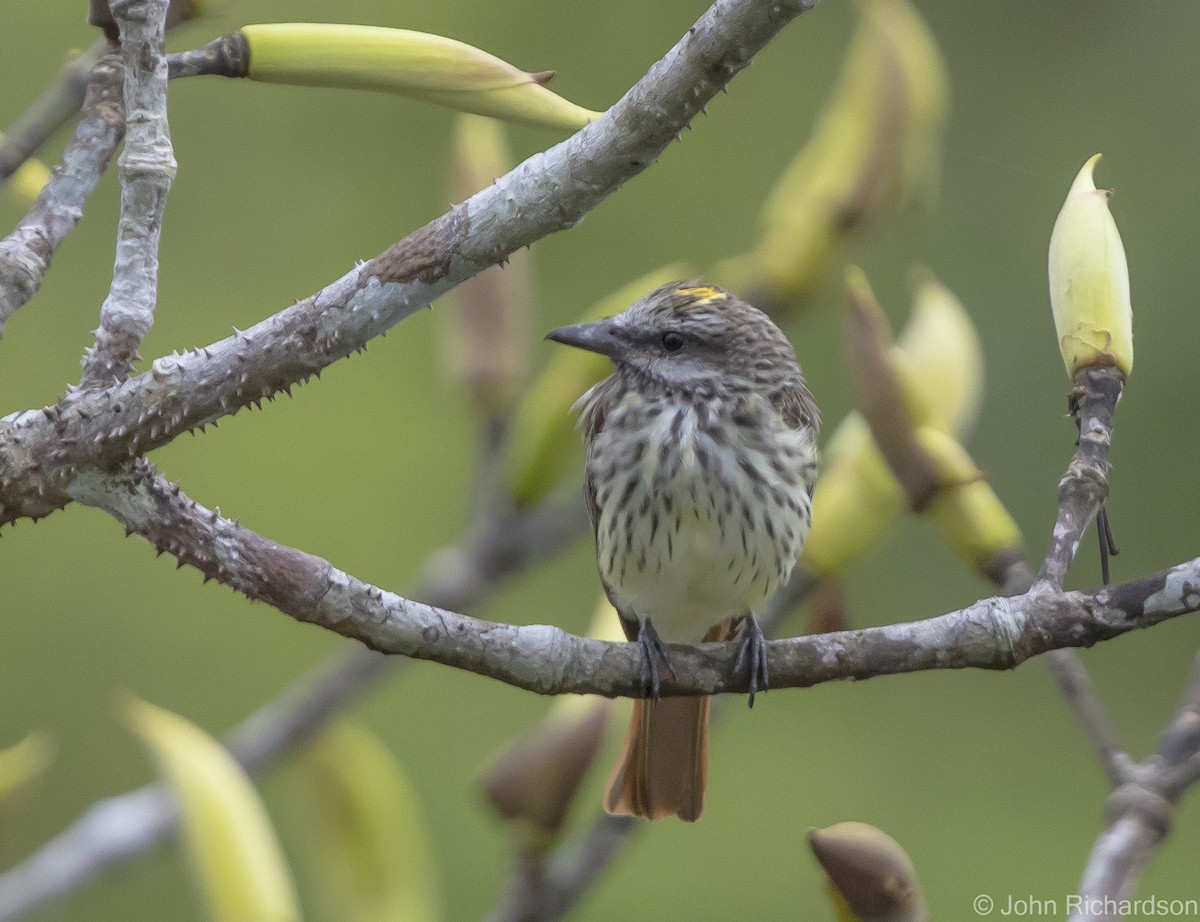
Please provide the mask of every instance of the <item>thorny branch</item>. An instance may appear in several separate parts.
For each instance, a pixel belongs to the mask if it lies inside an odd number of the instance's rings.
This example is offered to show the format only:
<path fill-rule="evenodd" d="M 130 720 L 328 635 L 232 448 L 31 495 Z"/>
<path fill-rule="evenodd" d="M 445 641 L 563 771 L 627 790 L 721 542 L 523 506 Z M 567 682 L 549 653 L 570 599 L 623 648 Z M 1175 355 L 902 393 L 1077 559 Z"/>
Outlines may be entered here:
<path fill-rule="evenodd" d="M 104 508 L 133 532 L 239 591 L 384 651 L 437 660 L 549 695 L 568 691 L 631 696 L 639 694 L 636 655 L 628 646 L 573 637 L 552 627 L 493 624 L 399 597 L 357 580 L 314 555 L 280 546 L 192 502 L 139 457 L 147 451 L 295 385 L 356 350 L 463 280 L 549 233 L 567 228 L 650 163 L 749 59 L 813 0 L 756 4 L 748 0 L 718 0 L 693 28 L 610 112 L 562 144 L 531 158 L 490 187 L 312 296 L 247 330 L 196 352 L 161 358 L 146 373 L 126 380 L 153 306 L 154 272 L 143 270 L 127 297 L 117 294 L 121 263 L 83 384 L 41 411 L 25 411 L 0 420 L 0 524 L 45 515 L 73 500 Z M 1200 608 L 1200 558 L 1138 581 L 1089 593 L 1062 593 L 1062 577 L 1102 499 L 1111 408 L 1107 420 L 1081 414 L 1080 482 L 1092 485 L 1076 507 L 1063 500 L 1060 511 L 1067 519 L 1033 591 L 1017 598 L 991 599 L 928 621 L 770 642 L 769 654 L 775 688 L 933 668 L 1009 668 L 1043 651 L 1092 643 Z M 0 243 L 0 324 L 31 297 L 119 139 L 124 120 L 112 89 L 120 66 L 110 57 L 95 67 L 83 117 L 54 178 L 15 233 Z M 1127 893 L 1150 850 L 1164 836 L 1173 803 L 1200 772 L 1200 666 L 1179 713 L 1164 735 L 1158 758 L 1129 769 L 1111 804 L 1114 819 L 1090 862 L 1084 890 Z M 127 74 L 126 99 L 130 112 L 148 113 L 146 146 L 158 150 L 139 195 L 137 169 L 123 175 L 123 208 L 143 229 L 128 236 L 130 255 L 152 268 L 170 155 L 165 141 L 165 87 L 160 28 L 153 26 L 153 75 Z M 665 695 L 745 691 L 746 677 L 733 675 L 724 645 L 673 647 L 676 680 L 663 687 Z M 172 826 L 160 794 L 136 792 L 126 807 L 137 806 L 146 839 L 125 843 L 138 852 Z M 363 652 L 348 664 L 348 675 L 368 675 L 383 658 Z M 263 762 L 295 738 L 286 730 L 260 753 Z M 277 726 L 301 734 L 312 723 L 279 719 Z M 127 57 L 144 24 L 129 23 Z M 127 3 L 119 6 L 130 17 L 154 5 Z M 327 689 L 361 687 L 356 679 Z M 258 765 L 249 745 L 242 758 Z M 322 707 L 338 700 L 328 689 Z"/>
<path fill-rule="evenodd" d="M 140 856 L 177 829 L 177 817 L 171 797 L 163 786 L 154 784 L 100 801 L 20 864 L 0 874 L 0 922 L 20 919 L 47 903 L 79 889 L 105 871 Z M 557 553 L 583 531 L 586 514 L 578 497 L 568 503 L 555 499 L 534 510 L 512 515 L 489 515 L 472 530 L 473 537 L 463 545 L 437 553 L 434 572 L 414 596 L 457 608 L 472 608 L 484 601 L 509 577 Z M 392 675 L 408 661 L 356 646 L 348 652 L 341 651 L 297 680 L 279 696 L 247 717 L 225 737 L 225 742 L 234 757 L 251 776 L 264 773 L 380 680 Z"/>
<path fill-rule="evenodd" d="M 569 227 L 630 177 L 643 170 L 779 29 L 816 0 L 789 0 L 766 9 L 751 3 L 719 0 L 681 42 L 604 117 L 571 140 L 527 161 L 491 187 L 325 290 L 247 331 L 199 352 L 160 360 L 128 384 L 72 390 L 53 407 L 0 419 L 0 522 L 43 516 L 90 489 L 110 499 L 122 484 L 136 484 L 135 495 L 188 509 L 191 503 L 139 460 L 125 468 L 125 462 L 187 430 L 197 428 L 318 373 L 325 365 L 358 349 L 461 280 L 552 231 Z M 107 865 L 140 852 L 173 826 L 161 794 L 147 788 L 97 808 L 0 883 L 0 917 L 14 918 L 41 902 L 75 887 Z M 308 721 L 287 718 L 306 712 L 315 721 L 338 705 L 340 688 L 365 686 L 384 659 L 364 650 L 347 662 L 345 684 L 335 677 L 314 687 L 315 708 L 265 712 L 244 725 L 248 746 L 258 740 L 262 761 L 242 752 L 252 770 L 279 752 Z M 79 187 L 52 182 L 38 204 L 68 213 L 73 225 L 125 127 L 120 109 L 109 106 L 115 131 L 101 156 L 92 156 Z M 0 321 L 31 297 L 67 228 L 38 247 L 41 260 L 22 289 L 0 275 L 0 291 L 11 305 Z M 488 588 L 505 567 L 520 565 L 519 539 L 506 526 L 502 553 L 488 572 L 475 572 L 459 590 L 465 595 Z M 72 152 L 90 143 L 95 105 L 89 107 L 58 174 L 72 167 Z M 535 534 L 552 543 L 563 531 L 540 521 Z M 260 574 L 249 573 L 240 582 L 273 596 Z M 217 533 L 237 533 L 236 523 L 209 521 Z M 282 550 L 255 536 L 251 543 L 277 554 Z M 207 567 L 230 573 L 219 558 L 207 557 Z M 265 721 L 269 747 L 256 734 Z M 37 207 L 23 225 L 41 219 Z M 23 242 L 14 234 L 5 247 Z M 173 391 L 183 400 L 164 399 Z"/>
<path fill-rule="evenodd" d="M 291 616 L 353 638 L 378 651 L 440 662 L 542 694 L 572 693 L 640 697 L 638 646 L 577 637 L 550 625 L 516 625 L 487 622 L 407 599 L 359 580 L 315 555 L 277 544 L 195 503 L 154 473 L 148 462 L 138 461 L 120 475 L 81 472 L 70 489 L 73 500 L 108 511 L 131 532 L 255 600 L 264 601 Z M 1200 609 L 1200 557 L 1144 579 L 1095 591 L 985 599 L 961 610 L 922 621 L 772 641 L 767 646 L 773 688 L 805 687 L 833 680 L 947 668 L 1009 669 L 1047 650 L 1088 645 Z M 732 673 L 731 644 L 669 645 L 675 679 L 662 683 L 664 696 L 748 691 L 748 675 Z"/>
<path fill-rule="evenodd" d="M 103 390 L 82 389 L 70 392 L 53 406 L 0 419 L 0 525 L 24 516 L 41 517 L 67 504 L 70 481 L 85 467 L 111 468 L 196 429 L 292 387 L 353 352 L 467 278 L 550 233 L 569 228 L 627 180 L 648 167 L 713 96 L 790 20 L 813 4 L 811 0 L 759 4 L 741 0 L 719 0 L 660 62 L 604 115 L 567 140 L 531 158 L 459 206 L 319 292 L 244 331 L 195 352 L 156 359 L 149 371 Z"/>

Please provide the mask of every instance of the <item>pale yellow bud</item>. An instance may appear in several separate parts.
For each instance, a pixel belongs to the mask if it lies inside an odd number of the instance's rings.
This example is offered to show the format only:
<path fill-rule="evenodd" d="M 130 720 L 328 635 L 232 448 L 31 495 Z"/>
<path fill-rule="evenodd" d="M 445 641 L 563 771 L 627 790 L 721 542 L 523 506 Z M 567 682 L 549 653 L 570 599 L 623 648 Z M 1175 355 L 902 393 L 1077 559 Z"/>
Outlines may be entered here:
<path fill-rule="evenodd" d="M 826 448 L 823 468 L 813 496 L 813 521 L 801 559 L 805 567 L 815 575 L 824 576 L 843 572 L 875 542 L 905 507 L 904 495 L 875 445 L 868 427 L 861 415 L 852 413 L 837 427 Z"/>
<path fill-rule="evenodd" d="M 949 435 L 931 427 L 922 427 L 916 432 L 917 441 L 937 473 L 939 487 L 923 513 L 938 526 L 947 543 L 962 561 L 990 580 L 1004 563 L 1021 557 L 1022 538 L 1018 527 L 994 491 L 965 450 Z"/>
<path fill-rule="evenodd" d="M 907 357 L 894 345 L 889 324 L 862 270 L 852 266 L 845 271 L 847 296 L 844 329 L 846 353 L 859 406 L 870 427 L 876 444 L 907 495 L 912 508 L 919 511 L 936 488 L 936 477 L 916 442 L 914 434 L 917 427 L 926 423 L 931 413 L 914 381 Z"/>
<path fill-rule="evenodd" d="M 247 776 L 221 744 L 185 718 L 132 697 L 125 706 L 125 721 L 153 756 L 164 779 L 172 789 L 182 817 L 183 835 L 197 880 L 208 901 L 214 922 L 254 919 L 266 922 L 294 922 L 300 918 L 295 892 L 277 839 L 264 807 Z"/>
<path fill-rule="evenodd" d="M 26 209 L 33 204 L 50 177 L 50 169 L 41 161 L 35 158 L 29 158 L 16 170 L 2 186 L 4 193 L 20 207 Z M 4 135 L 0 132 L 0 144 L 4 139 Z"/>
<path fill-rule="evenodd" d="M 978 337 L 962 305 L 930 275 L 922 276 L 916 287 L 914 308 L 896 346 L 892 346 L 887 326 L 862 272 L 850 271 L 847 284 L 860 309 L 855 337 L 863 340 L 870 358 L 862 369 L 875 385 L 892 391 L 883 403 L 903 412 L 883 409 L 910 431 L 924 424 L 960 435 L 968 431 L 977 414 L 983 383 L 983 359 Z M 843 572 L 868 550 L 906 506 L 905 496 L 875 443 L 869 427 L 861 415 L 853 412 L 838 426 L 825 449 L 822 470 L 813 499 L 813 523 L 801 561 L 812 573 L 823 576 Z M 936 474 L 926 462 L 922 469 L 936 480 Z"/>
<path fill-rule="evenodd" d="M 1095 188 L 1093 170 L 1101 155 L 1097 154 L 1087 161 L 1075 179 L 1055 223 L 1049 246 L 1049 274 L 1050 296 L 1060 349 L 1069 374 L 1073 377 L 1082 367 L 1115 366 L 1128 375 L 1133 363 L 1132 316 L 1128 267 L 1122 242 L 1108 205 L 1109 191 Z"/>
<path fill-rule="evenodd" d="M 915 8 L 906 0 L 862 0 L 860 21 L 834 90 L 818 122 L 814 135 L 785 171 L 766 202 L 761 240 L 749 258 L 755 282 L 771 297 L 800 303 L 816 288 L 847 243 L 886 212 L 907 209 L 927 199 L 937 182 L 946 105 L 946 82 L 942 57 Z M 723 279 L 728 269 L 724 264 L 716 272 Z"/>
<path fill-rule="evenodd" d="M 912 311 L 896 343 L 907 358 L 912 380 L 927 408 L 930 424 L 961 438 L 970 432 L 978 416 L 984 385 L 984 358 L 979 336 L 961 302 L 927 270 L 918 270 L 914 275 Z"/>
<path fill-rule="evenodd" d="M 306 837 L 316 843 L 314 884 L 327 910 L 324 917 L 356 922 L 399 920 L 406 922 L 435 922 L 441 917 L 435 867 L 417 793 L 403 768 L 385 743 L 365 726 L 343 717 L 327 726 L 304 748 L 297 760 L 296 778 L 311 826 Z"/>
<path fill-rule="evenodd" d="M 826 875 L 840 919 L 858 922 L 927 922 L 928 914 L 913 862 L 897 841 L 869 823 L 845 822 L 823 829 L 809 829 L 808 836 L 810 847 Z"/>
<path fill-rule="evenodd" d="M 401 94 L 458 110 L 531 125 L 577 130 L 601 114 L 584 109 L 544 88 L 553 73 L 527 73 L 482 50 L 450 38 L 409 30 L 357 25 L 290 23 L 244 26 L 241 30 L 249 49 L 248 77 L 255 80 L 300 85 L 374 90 Z"/>

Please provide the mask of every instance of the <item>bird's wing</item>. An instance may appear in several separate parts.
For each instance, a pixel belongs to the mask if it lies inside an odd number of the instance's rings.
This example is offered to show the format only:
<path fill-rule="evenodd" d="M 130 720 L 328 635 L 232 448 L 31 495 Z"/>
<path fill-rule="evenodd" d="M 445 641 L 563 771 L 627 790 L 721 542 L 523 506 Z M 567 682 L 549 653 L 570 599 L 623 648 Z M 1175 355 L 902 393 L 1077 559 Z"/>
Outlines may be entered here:
<path fill-rule="evenodd" d="M 580 424 L 590 456 L 595 439 L 602 430 L 606 420 L 606 408 L 616 399 L 614 392 L 620 385 L 614 375 L 594 386 L 578 401 L 581 408 Z M 625 610 L 619 605 L 606 581 L 601 576 L 601 584 L 609 601 L 617 612 L 627 638 L 631 643 L 637 640 L 640 627 L 636 614 Z M 584 494 L 595 537 L 599 527 L 600 513 L 597 501 L 597 490 L 591 476 L 591 464 L 585 467 Z"/>
<path fill-rule="evenodd" d="M 798 379 L 775 393 L 772 397 L 772 402 L 789 428 L 812 427 L 814 442 L 820 426 L 820 414 L 814 397 L 802 379 Z"/>
<path fill-rule="evenodd" d="M 595 440 L 602 430 L 606 420 L 606 407 L 613 401 L 609 394 L 614 390 L 616 378 L 612 376 L 596 384 L 580 398 L 576 405 L 580 411 L 579 425 L 588 451 L 589 461 Z M 599 526 L 599 511 L 596 498 L 596 489 L 591 477 L 591 463 L 585 466 L 585 497 L 594 532 Z"/>
<path fill-rule="evenodd" d="M 817 475 L 816 444 L 820 423 L 820 413 L 814 398 L 802 378 L 797 380 L 776 392 L 772 397 L 772 403 L 790 429 L 810 428 L 813 450 L 812 468 L 809 472 L 808 493 L 811 500 Z"/>

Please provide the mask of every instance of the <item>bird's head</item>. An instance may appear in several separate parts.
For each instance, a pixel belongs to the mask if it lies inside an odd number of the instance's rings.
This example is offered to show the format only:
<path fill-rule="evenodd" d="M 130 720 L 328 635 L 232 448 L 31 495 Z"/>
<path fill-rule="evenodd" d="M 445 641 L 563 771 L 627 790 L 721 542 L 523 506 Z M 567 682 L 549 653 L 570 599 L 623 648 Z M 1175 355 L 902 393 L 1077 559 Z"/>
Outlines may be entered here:
<path fill-rule="evenodd" d="M 721 288 L 689 282 L 673 282 L 652 291 L 622 313 L 600 321 L 557 328 L 548 333 L 546 339 L 609 356 L 619 372 L 653 381 L 671 390 L 706 393 L 718 391 L 772 390 L 799 378 L 800 372 L 791 343 L 767 315 Z"/>

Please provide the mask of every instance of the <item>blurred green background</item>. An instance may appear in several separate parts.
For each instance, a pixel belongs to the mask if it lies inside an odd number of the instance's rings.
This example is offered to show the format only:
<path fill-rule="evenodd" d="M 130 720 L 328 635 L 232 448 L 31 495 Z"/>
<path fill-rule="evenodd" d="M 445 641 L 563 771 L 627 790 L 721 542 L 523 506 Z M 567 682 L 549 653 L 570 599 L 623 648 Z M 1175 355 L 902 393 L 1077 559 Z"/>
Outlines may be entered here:
<path fill-rule="evenodd" d="M 1136 315 L 1137 363 L 1117 419 L 1110 511 L 1120 547 L 1113 578 L 1131 579 L 1198 554 L 1195 414 L 1200 232 L 1195 154 L 1200 145 L 1200 5 L 1184 1 L 981 4 L 919 0 L 951 70 L 953 105 L 940 201 L 919 215 L 883 222 L 854 251 L 897 327 L 906 313 L 908 265 L 928 263 L 962 299 L 978 324 L 989 359 L 984 415 L 969 445 L 1040 557 L 1055 513 L 1055 487 L 1074 442 L 1047 298 L 1045 260 L 1050 228 L 1075 171 L 1095 151 L 1129 255 Z M 1010 673 L 932 673 L 768 694 L 751 713 L 732 707 L 712 739 L 709 809 L 698 826 L 664 822 L 644 831 L 587 899 L 576 918 L 832 918 L 804 844 L 804 829 L 850 819 L 874 823 L 903 842 L 919 868 L 934 918 L 970 919 L 976 893 L 1061 898 L 1073 891 L 1100 824 L 1107 782 L 1040 662 Z M 6 531 L 0 549 L 4 625 L 0 651 L 0 746 L 44 726 L 59 740 L 58 759 L 0 840 L 0 867 L 13 864 L 93 801 L 149 779 L 148 760 L 115 717 L 115 697 L 127 689 L 219 733 L 343 642 L 176 568 L 99 512 L 76 508 Z M 453 116 L 393 97 L 200 79 L 171 85 L 171 130 L 180 170 L 167 209 L 157 322 L 141 352 L 149 357 L 221 338 L 312 292 L 446 209 L 443 174 Z M 322 555 L 359 577 L 402 592 L 417 580 L 422 559 L 460 534 L 476 441 L 467 404 L 438 367 L 433 317 L 422 311 L 359 357 L 262 412 L 242 413 L 205 437 L 181 439 L 152 458 L 195 497 L 275 539 Z M 828 0 L 789 27 L 666 155 L 573 230 L 535 245 L 544 329 L 567 321 L 611 289 L 672 259 L 703 266 L 751 246 L 761 200 L 804 139 L 836 72 L 854 20 L 852 3 Z M 249 22 L 335 19 L 430 30 L 479 45 L 529 70 L 557 69 L 556 91 L 590 108 L 610 105 L 706 8 L 698 1 L 531 2 L 233 1 L 171 40 L 180 49 Z M 481 807 L 472 778 L 490 751 L 549 705 L 535 696 L 439 666 L 415 663 L 356 708 L 405 763 L 424 802 L 448 920 L 479 918 L 495 900 L 509 856 L 504 832 Z M 33 302 L 11 320 L 0 348 L 3 412 L 49 403 L 73 380 L 110 279 L 118 188 L 110 169 Z M 1191 616 L 1083 654 L 1126 743 L 1139 757 L 1153 747 L 1200 640 L 1200 619 Z M 905 521 L 849 581 L 854 624 L 878 624 L 942 613 L 987 594 L 922 522 Z M 67 49 L 91 42 L 83 2 L 0 3 L 0 126 L 10 125 L 55 72 Z M 37 916 L 43 919 L 201 918 L 176 849 L 168 846 Z M 584 630 L 598 593 L 591 550 L 584 541 L 554 564 L 515 582 L 483 615 Z M 830 284 L 817 311 L 788 327 L 830 429 L 852 404 L 839 346 L 838 291 Z M 1164 898 L 1197 898 L 1200 796 L 1192 795 L 1141 888 Z M 263 784 L 303 891 L 309 876 L 286 769 Z M 552 131 L 513 129 L 513 144 L 523 156 L 559 140 Z M 1099 571 L 1090 537 L 1071 584 L 1094 587 Z M 577 811 L 585 819 L 598 804 L 599 777 Z M 0 214 L 6 230 L 21 212 L 5 199 Z"/>

